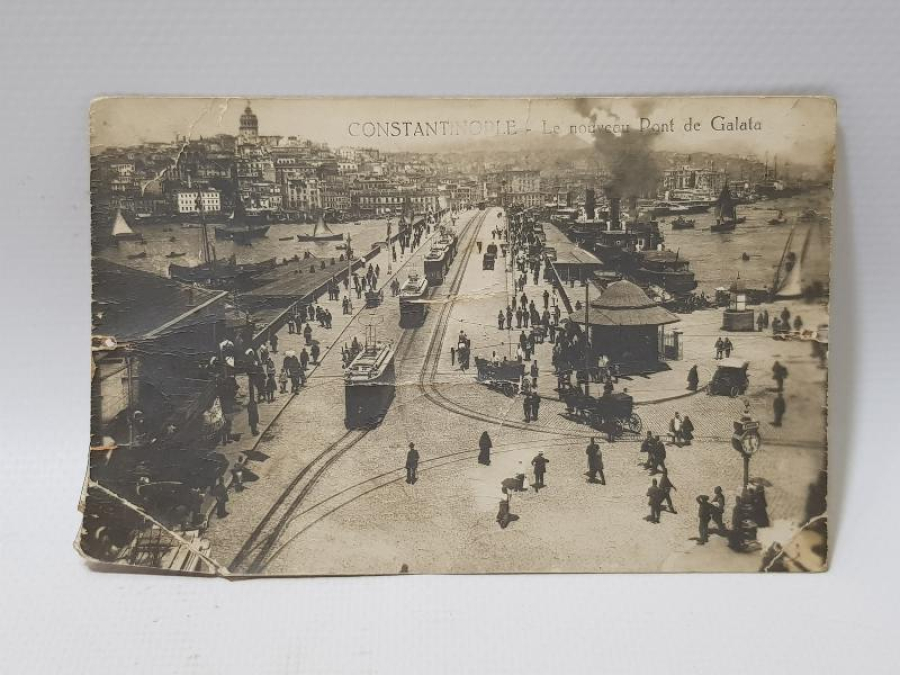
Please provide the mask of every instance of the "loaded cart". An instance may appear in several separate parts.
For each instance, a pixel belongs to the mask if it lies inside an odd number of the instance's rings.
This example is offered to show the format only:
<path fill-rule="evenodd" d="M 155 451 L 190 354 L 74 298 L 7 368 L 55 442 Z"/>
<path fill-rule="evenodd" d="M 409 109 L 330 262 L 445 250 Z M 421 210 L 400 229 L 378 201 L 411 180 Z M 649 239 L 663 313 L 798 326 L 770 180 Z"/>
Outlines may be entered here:
<path fill-rule="evenodd" d="M 635 434 L 639 434 L 642 428 L 642 421 L 639 415 L 634 412 L 634 406 L 633 397 L 624 393 L 612 393 L 597 397 L 590 396 L 583 393 L 580 388 L 573 388 L 563 394 L 563 400 L 566 406 L 567 412 L 596 429 L 605 432 L 610 440 L 622 436 L 626 431 Z"/>
<path fill-rule="evenodd" d="M 475 357 L 476 372 L 476 380 L 509 396 L 514 396 L 518 393 L 521 382 L 525 372 L 525 367 L 523 363 L 516 361 L 504 361 L 496 362 L 480 357 Z"/>

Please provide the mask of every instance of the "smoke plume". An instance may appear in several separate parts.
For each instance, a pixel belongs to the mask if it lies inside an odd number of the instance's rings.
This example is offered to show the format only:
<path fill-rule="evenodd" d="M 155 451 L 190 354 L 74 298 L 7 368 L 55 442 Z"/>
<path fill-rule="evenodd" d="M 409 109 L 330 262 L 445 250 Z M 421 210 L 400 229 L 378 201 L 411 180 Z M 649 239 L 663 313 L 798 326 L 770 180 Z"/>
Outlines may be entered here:
<path fill-rule="evenodd" d="M 610 121 L 620 122 L 620 117 L 607 108 L 596 107 L 589 99 L 580 98 L 573 101 L 576 111 L 595 125 L 593 146 L 601 163 L 610 176 L 603 187 L 608 196 L 619 197 L 639 196 L 656 192 L 660 176 L 660 168 L 656 161 L 653 148 L 658 132 L 646 131 L 642 132 L 632 124 L 627 131 L 623 131 L 617 134 L 603 126 Z M 634 104 L 638 116 L 648 116 L 656 104 L 650 99 L 641 99 Z"/>

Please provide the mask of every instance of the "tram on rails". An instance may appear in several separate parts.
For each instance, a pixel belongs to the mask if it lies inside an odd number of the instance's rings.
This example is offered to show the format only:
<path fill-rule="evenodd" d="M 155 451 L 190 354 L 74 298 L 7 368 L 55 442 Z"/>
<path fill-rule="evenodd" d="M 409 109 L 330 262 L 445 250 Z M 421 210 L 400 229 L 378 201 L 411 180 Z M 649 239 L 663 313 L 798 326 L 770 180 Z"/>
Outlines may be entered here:
<path fill-rule="evenodd" d="M 433 286 L 441 284 L 446 276 L 455 258 L 457 251 L 457 237 L 451 232 L 444 229 L 424 259 L 424 269 L 426 278 L 429 284 Z"/>
<path fill-rule="evenodd" d="M 421 325 L 428 310 L 425 298 L 429 284 L 427 279 L 416 272 L 411 272 L 406 281 L 400 288 L 399 294 L 400 316 L 400 326 L 407 326 Z"/>
<path fill-rule="evenodd" d="M 394 399 L 396 386 L 394 361 L 395 351 L 391 344 L 371 342 L 367 341 L 366 345 L 351 362 L 345 371 L 345 426 L 349 429 L 372 428 L 381 423 Z"/>
<path fill-rule="evenodd" d="M 442 284 L 451 264 L 451 253 L 448 246 L 436 243 L 424 258 L 424 267 L 425 277 L 431 286 Z"/>

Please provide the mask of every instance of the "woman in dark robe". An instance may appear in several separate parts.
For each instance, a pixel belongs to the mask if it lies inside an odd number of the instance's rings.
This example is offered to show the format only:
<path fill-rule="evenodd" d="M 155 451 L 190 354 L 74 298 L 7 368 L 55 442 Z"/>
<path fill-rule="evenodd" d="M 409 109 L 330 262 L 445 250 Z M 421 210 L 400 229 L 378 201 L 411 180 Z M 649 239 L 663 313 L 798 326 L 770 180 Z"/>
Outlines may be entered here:
<path fill-rule="evenodd" d="M 689 371 L 687 378 L 688 384 L 688 389 L 692 391 L 696 391 L 698 387 L 699 381 L 698 370 L 695 364 Z"/>
<path fill-rule="evenodd" d="M 492 442 L 488 433 L 484 430 L 479 440 L 479 450 L 478 463 L 488 466 L 491 464 L 490 458 L 490 451 L 492 447 Z"/>
<path fill-rule="evenodd" d="M 694 432 L 694 426 L 688 415 L 684 415 L 681 427 L 681 436 L 685 444 L 690 445 L 694 437 L 693 430 Z"/>

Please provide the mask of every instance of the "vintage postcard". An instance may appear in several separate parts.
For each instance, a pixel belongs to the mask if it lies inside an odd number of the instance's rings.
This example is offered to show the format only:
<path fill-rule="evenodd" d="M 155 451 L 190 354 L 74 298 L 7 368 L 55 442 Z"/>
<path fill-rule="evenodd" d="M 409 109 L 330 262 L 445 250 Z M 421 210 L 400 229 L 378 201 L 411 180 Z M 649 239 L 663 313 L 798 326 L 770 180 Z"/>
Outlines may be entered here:
<path fill-rule="evenodd" d="M 77 549 L 89 560 L 138 568 L 230 576 L 463 573 L 824 571 L 827 567 L 827 420 L 828 314 L 836 107 L 829 97 L 764 97 L 432 99 L 406 98 L 102 98 L 91 106 L 92 362 L 90 448 Z"/>

